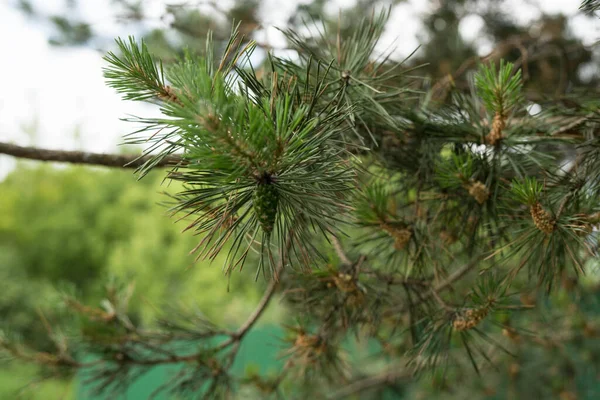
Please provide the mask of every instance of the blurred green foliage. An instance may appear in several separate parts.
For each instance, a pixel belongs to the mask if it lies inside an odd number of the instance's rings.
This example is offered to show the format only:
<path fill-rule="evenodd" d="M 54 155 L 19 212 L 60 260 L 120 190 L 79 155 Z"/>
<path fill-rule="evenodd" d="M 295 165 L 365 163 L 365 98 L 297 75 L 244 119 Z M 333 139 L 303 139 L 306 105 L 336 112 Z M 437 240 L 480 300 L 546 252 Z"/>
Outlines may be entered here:
<path fill-rule="evenodd" d="M 138 182 L 131 172 L 77 167 L 57 169 L 49 165 L 28 166 L 21 163 L 0 185 L 0 303 L 1 329 L 43 349 L 50 350 L 51 344 L 43 320 L 66 329 L 77 329 L 77 319 L 61 303 L 61 294 L 75 294 L 89 304 L 98 304 L 104 291 L 102 286 L 111 279 L 133 282 L 136 286 L 131 308 L 138 319 L 150 325 L 166 306 L 189 307 L 200 310 L 213 322 L 234 326 L 246 317 L 258 301 L 264 282 L 255 282 L 252 269 L 235 274 L 229 282 L 223 275 L 218 258 L 213 264 L 194 262 L 194 256 L 188 254 L 199 239 L 190 234 L 180 234 L 186 223 L 176 223 L 166 215 L 166 208 L 160 204 L 169 198 L 160 192 L 174 189 L 162 185 L 160 174 L 152 174 Z M 0 370 L 0 375 L 12 384 L 0 384 L 0 399 L 11 398 L 17 386 L 24 386 L 36 372 L 35 368 L 16 365 L 10 370 Z M 54 398 L 44 391 L 35 391 L 45 399 Z M 58 381 L 48 387 L 58 386 L 65 390 Z"/>

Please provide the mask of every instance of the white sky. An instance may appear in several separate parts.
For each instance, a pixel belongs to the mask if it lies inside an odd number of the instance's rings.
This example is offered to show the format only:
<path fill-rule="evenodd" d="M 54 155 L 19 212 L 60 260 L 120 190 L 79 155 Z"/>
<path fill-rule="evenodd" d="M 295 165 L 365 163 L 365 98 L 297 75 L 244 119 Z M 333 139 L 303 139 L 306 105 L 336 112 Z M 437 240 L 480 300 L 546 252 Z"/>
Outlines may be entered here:
<path fill-rule="evenodd" d="M 144 116 L 156 113 L 152 108 L 139 103 L 123 102 L 113 90 L 106 87 L 102 75 L 103 55 L 90 47 L 62 48 L 50 46 L 47 41 L 49 27 L 38 20 L 32 20 L 15 10 L 13 0 L 0 0 L 0 75 L 2 82 L 0 93 L 0 141 L 7 141 L 22 145 L 31 145 L 59 149 L 79 149 L 98 152 L 114 152 L 125 134 L 133 130 L 133 126 L 118 119 L 129 114 Z M 575 16 L 571 25 L 572 31 L 589 43 L 600 38 L 600 23 L 578 15 L 579 0 L 506 0 L 507 10 L 512 10 L 518 23 L 526 24 L 540 15 L 536 3 L 546 14 L 562 13 Z M 418 15 L 428 9 L 429 0 L 409 0 L 395 8 L 381 44 L 382 51 L 396 39 L 397 56 L 401 57 L 410 53 L 418 44 L 418 34 L 421 28 Z M 138 33 L 145 27 L 117 25 L 114 21 L 114 8 L 109 0 L 82 0 L 79 8 L 68 12 L 76 13 L 92 23 L 93 30 L 105 37 L 124 36 Z M 265 0 L 261 11 L 266 27 L 261 40 L 269 40 L 275 45 L 282 40 L 274 26 L 283 26 L 295 7 L 295 2 L 287 0 Z M 460 29 L 466 39 L 476 41 L 484 54 L 490 45 L 478 35 L 484 21 L 473 13 L 461 23 Z M 165 26 L 159 18 L 164 8 L 165 0 L 146 0 L 145 9 L 152 18 L 146 24 L 145 28 Z M 65 0 L 36 0 L 32 2 L 37 10 L 50 14 L 65 13 Z M 0 155 L 0 180 L 16 163 L 9 157 Z M 326 5 L 330 12 L 349 5 L 349 1 L 335 0 Z"/>

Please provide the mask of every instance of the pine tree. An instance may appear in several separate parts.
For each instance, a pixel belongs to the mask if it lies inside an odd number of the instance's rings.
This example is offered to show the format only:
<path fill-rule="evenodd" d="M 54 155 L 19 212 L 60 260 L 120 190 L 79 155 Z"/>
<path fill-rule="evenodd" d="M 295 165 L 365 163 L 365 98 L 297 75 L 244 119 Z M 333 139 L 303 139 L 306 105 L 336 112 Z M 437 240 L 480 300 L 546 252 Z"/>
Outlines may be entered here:
<path fill-rule="evenodd" d="M 209 33 L 203 55 L 187 54 L 178 62 L 165 68 L 141 41 L 118 39 L 119 53 L 108 53 L 104 73 L 108 84 L 129 100 L 158 104 L 162 118 L 131 118 L 143 127 L 126 138 L 130 144 L 150 144 L 136 171 L 141 180 L 148 171 L 166 166 L 165 179 L 182 182 L 185 189 L 168 199 L 171 216 L 189 221 L 186 229 L 198 235 L 197 257 L 210 260 L 226 253 L 225 275 L 243 268 L 256 268 L 256 277 L 269 283 L 256 312 L 237 330 L 226 330 L 194 315 L 173 315 L 154 331 L 134 324 L 127 314 L 128 287 L 112 288 L 103 309 L 88 307 L 69 297 L 68 304 L 88 319 L 85 331 L 75 338 L 56 337 L 56 353 L 39 353 L 5 338 L 1 343 L 13 356 L 33 360 L 59 370 L 85 370 L 102 393 L 116 393 L 141 374 L 158 364 L 186 364 L 179 375 L 161 389 L 208 398 L 283 398 L 379 396 L 408 388 L 408 382 L 423 382 L 432 377 L 435 389 L 443 391 L 453 381 L 464 382 L 463 389 L 485 393 L 506 378 L 516 386 L 521 369 L 532 368 L 531 358 L 546 359 L 566 341 L 589 341 L 590 365 L 597 368 L 599 328 L 587 306 L 597 303 L 597 285 L 584 281 L 597 267 L 600 181 L 599 100 L 594 92 L 553 104 L 534 116 L 527 111 L 522 72 L 513 62 L 483 62 L 469 79 L 469 90 L 450 86 L 446 97 L 433 100 L 434 90 L 421 87 L 411 66 L 374 52 L 389 15 L 386 11 L 364 19 L 345 36 L 326 27 L 318 37 L 305 37 L 294 29 L 283 31 L 299 57 L 294 61 L 270 55 L 264 64 L 256 67 L 249 61 L 257 45 L 234 29 L 223 51 L 218 51 Z M 275 378 L 252 374 L 241 379 L 230 372 L 241 343 L 276 293 L 281 293 L 292 318 L 286 322 L 285 367 Z M 574 378 L 567 374 L 554 386 L 520 390 L 538 398 L 569 397 L 578 389 Z M 375 360 L 352 363 L 345 353 L 345 342 L 352 338 L 379 344 Z M 546 308 L 564 292 L 578 295 L 570 310 L 578 314 L 578 323 L 564 324 L 565 310 Z M 181 341 L 198 345 L 192 354 L 178 348 Z M 96 361 L 81 361 L 80 352 L 95 355 Z"/>

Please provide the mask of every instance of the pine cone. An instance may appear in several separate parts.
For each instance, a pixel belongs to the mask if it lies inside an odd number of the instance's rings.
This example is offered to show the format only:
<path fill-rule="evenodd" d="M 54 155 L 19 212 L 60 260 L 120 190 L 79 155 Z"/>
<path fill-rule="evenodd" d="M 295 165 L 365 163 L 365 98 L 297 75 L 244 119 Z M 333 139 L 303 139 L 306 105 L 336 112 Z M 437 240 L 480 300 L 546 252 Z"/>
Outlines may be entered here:
<path fill-rule="evenodd" d="M 452 325 L 455 330 L 459 331 L 463 331 L 471 329 L 478 325 L 488 314 L 489 311 L 487 307 L 482 307 L 478 308 L 470 308 L 457 312 L 454 317 L 452 321 Z"/>
<path fill-rule="evenodd" d="M 259 183 L 253 195 L 253 207 L 260 224 L 265 233 L 270 234 L 273 230 L 277 213 L 277 209 L 279 197 L 276 187 L 271 183 Z"/>
<path fill-rule="evenodd" d="M 530 213 L 534 223 L 539 230 L 547 234 L 551 234 L 555 228 L 555 222 L 550 213 L 544 210 L 541 204 L 538 202 L 530 207 Z"/>

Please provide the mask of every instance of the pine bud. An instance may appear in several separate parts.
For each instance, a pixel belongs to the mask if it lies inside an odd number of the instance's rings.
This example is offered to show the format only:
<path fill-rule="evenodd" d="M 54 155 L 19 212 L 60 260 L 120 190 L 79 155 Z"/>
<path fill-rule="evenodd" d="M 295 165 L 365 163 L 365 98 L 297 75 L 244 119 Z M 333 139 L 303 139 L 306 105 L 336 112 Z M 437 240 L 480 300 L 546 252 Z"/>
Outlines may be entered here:
<path fill-rule="evenodd" d="M 507 327 L 502 329 L 502 335 L 514 342 L 517 343 L 520 341 L 520 336 L 516 330 L 513 328 Z"/>
<path fill-rule="evenodd" d="M 471 180 L 467 186 L 468 191 L 470 196 L 474 198 L 479 204 L 485 203 L 489 197 L 489 192 L 487 188 L 483 183 L 479 181 L 475 181 Z"/>
<path fill-rule="evenodd" d="M 163 91 L 162 92 L 158 94 L 159 99 L 166 102 L 173 102 L 181 105 L 181 102 L 178 97 L 174 90 L 171 86 L 167 85 L 163 87 Z"/>
<path fill-rule="evenodd" d="M 448 246 L 454 244 L 458 239 L 452 232 L 444 230 L 443 230 L 439 233 L 439 237 L 444 245 Z"/>
<path fill-rule="evenodd" d="M 574 392 L 566 391 L 568 390 L 564 390 L 560 392 L 559 395 L 560 400 L 577 400 L 577 396 Z"/>
<path fill-rule="evenodd" d="M 333 280 L 337 289 L 346 294 L 346 303 L 352 307 L 356 307 L 362 305 L 364 301 L 364 295 L 358 285 L 356 279 L 352 275 L 343 273 L 338 273 L 337 275 L 333 276 Z"/>
<path fill-rule="evenodd" d="M 530 213 L 534 223 L 539 230 L 547 234 L 551 234 L 555 228 L 555 221 L 549 213 L 543 209 L 542 205 L 538 202 L 530 206 Z"/>
<path fill-rule="evenodd" d="M 509 365 L 508 370 L 510 377 L 514 379 L 519 373 L 520 371 L 520 365 L 515 362 L 514 362 Z"/>
<path fill-rule="evenodd" d="M 363 292 L 359 290 L 349 294 L 346 299 L 346 304 L 351 307 L 356 308 L 362 306 L 365 300 L 365 297 Z"/>
<path fill-rule="evenodd" d="M 587 322 L 584 322 L 583 333 L 585 337 L 590 338 L 594 338 L 598 337 L 598 331 L 594 326 Z"/>
<path fill-rule="evenodd" d="M 536 296 L 532 293 L 529 293 L 525 292 L 520 294 L 520 302 L 526 306 L 532 307 L 536 306 L 537 302 Z"/>
<path fill-rule="evenodd" d="M 338 289 L 339 289 L 343 292 L 352 292 L 358 289 L 353 276 L 349 274 L 340 273 L 333 277 L 334 282 Z"/>
<path fill-rule="evenodd" d="M 412 231 L 407 228 L 402 228 L 385 223 L 381 224 L 381 228 L 389 234 L 394 240 L 394 248 L 397 250 L 402 250 L 406 247 L 410 240 L 412 236 Z"/>
<path fill-rule="evenodd" d="M 298 361 L 302 364 L 313 364 L 317 362 L 319 357 L 326 351 L 326 343 L 319 335 L 312 335 L 301 332 L 296 337 L 293 346 L 293 352 L 298 357 Z"/>
<path fill-rule="evenodd" d="M 277 209 L 279 197 L 277 189 L 272 183 L 264 183 L 260 182 L 253 194 L 253 207 L 260 224 L 265 233 L 270 234 L 273 230 L 277 213 Z"/>
<path fill-rule="evenodd" d="M 481 307 L 477 308 L 468 308 L 460 311 L 455 314 L 452 323 L 453 328 L 458 331 L 463 331 L 471 329 L 478 325 L 489 313 L 488 307 Z"/>
<path fill-rule="evenodd" d="M 501 113 L 496 113 L 493 118 L 492 127 L 489 133 L 485 138 L 485 142 L 493 146 L 497 144 L 503 137 L 503 131 L 506 125 L 505 120 L 506 119 Z"/>

